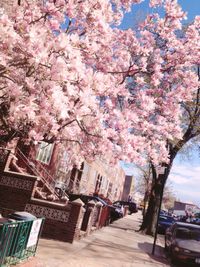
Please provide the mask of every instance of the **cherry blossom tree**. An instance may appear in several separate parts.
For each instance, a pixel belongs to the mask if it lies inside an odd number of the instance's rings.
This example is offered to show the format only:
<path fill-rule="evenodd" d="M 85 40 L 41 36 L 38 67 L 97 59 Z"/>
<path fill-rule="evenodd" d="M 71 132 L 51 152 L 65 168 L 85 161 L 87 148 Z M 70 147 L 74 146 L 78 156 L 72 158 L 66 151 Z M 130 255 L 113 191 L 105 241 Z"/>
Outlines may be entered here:
<path fill-rule="evenodd" d="M 16 136 L 23 139 L 27 142 L 44 140 L 50 142 L 61 142 L 76 162 L 80 162 L 83 158 L 90 159 L 109 152 L 113 163 L 120 159 L 136 162 L 142 164 L 147 156 L 156 165 L 169 162 L 169 147 L 165 140 L 181 140 L 183 135 L 181 118 L 182 112 L 181 104 L 191 100 L 199 82 L 192 67 L 199 61 L 199 18 L 196 18 L 193 24 L 189 26 L 183 38 L 178 38 L 177 31 L 181 31 L 181 22 L 185 15 L 175 0 L 149 1 L 152 7 L 162 4 L 165 10 L 165 16 L 161 17 L 157 14 L 149 15 L 138 30 L 120 30 L 118 26 L 123 17 L 124 12 L 129 11 L 132 5 L 140 0 L 115 0 L 67 1 L 63 0 L 33 1 L 20 0 L 20 6 L 15 6 L 13 12 L 9 15 L 2 11 L 0 18 L 0 95 L 0 126 L 1 139 L 6 142 Z"/>
<path fill-rule="evenodd" d="M 181 128 L 182 132 L 179 138 L 175 138 L 174 136 L 164 139 L 163 140 L 168 151 L 168 162 L 161 159 L 160 164 L 156 164 L 152 162 L 151 168 L 152 174 L 152 185 L 148 208 L 145 215 L 141 228 L 141 230 L 149 234 L 153 234 L 155 231 L 156 222 L 158 214 L 159 204 L 161 200 L 165 186 L 168 177 L 174 160 L 179 151 L 192 140 L 198 137 L 200 133 L 199 122 L 200 113 L 199 96 L 199 85 L 200 77 L 198 68 L 200 59 L 199 41 L 200 17 L 197 16 L 192 24 L 191 24 L 185 29 L 181 23 L 181 19 L 185 16 L 184 15 L 176 1 L 162 1 L 165 2 L 165 17 L 154 20 L 152 24 L 151 32 L 157 35 L 157 40 L 156 47 L 161 48 L 163 61 L 163 66 L 161 74 L 161 79 L 159 79 L 161 89 L 167 84 L 168 94 L 174 94 L 174 99 L 176 99 L 175 93 L 188 94 L 188 98 L 178 100 L 177 103 L 178 113 L 174 108 L 174 116 L 178 114 L 178 118 L 177 122 Z M 159 174 L 158 167 L 164 167 L 164 173 Z M 155 4 L 162 2 L 160 1 L 151 1 Z M 173 103 L 172 98 L 169 103 Z"/>
<path fill-rule="evenodd" d="M 183 150 L 192 148 L 192 146 L 197 145 L 197 140 L 199 143 L 200 131 L 200 88 L 198 87 L 196 91 L 193 95 L 193 100 L 183 103 L 182 104 L 182 121 L 183 135 L 181 139 L 166 140 L 166 144 L 168 147 L 169 153 L 168 155 L 169 159 L 169 163 L 163 162 L 159 165 L 165 168 L 164 173 L 159 174 L 158 170 L 158 166 L 152 163 L 151 166 L 152 178 L 152 182 L 149 199 L 149 205 L 144 217 L 143 222 L 140 229 L 148 234 L 153 234 L 155 231 L 156 222 L 158 214 L 158 208 L 161 200 L 166 198 L 163 193 L 166 188 L 166 183 L 172 167 L 174 160 L 178 153 L 181 153 Z M 197 75 L 200 81 L 200 71 L 198 66 L 197 71 Z"/>
<path fill-rule="evenodd" d="M 27 142 L 43 140 L 50 142 L 62 142 L 77 161 L 85 157 L 93 157 L 97 154 L 104 153 L 105 149 L 110 150 L 115 150 L 116 134 L 112 124 L 105 127 L 105 122 L 108 118 L 111 122 L 114 113 L 108 115 L 108 109 L 100 105 L 101 96 L 105 96 L 115 99 L 119 91 L 126 92 L 125 85 L 120 84 L 122 75 L 114 76 L 109 71 L 127 68 L 128 55 L 126 51 L 121 55 L 117 43 L 117 35 L 116 26 L 122 18 L 124 11 L 129 9 L 132 3 L 141 2 L 137 0 L 129 1 L 66 1 L 62 0 L 54 1 L 25 1 L 18 2 L 9 16 L 3 11 L 0 18 L 1 27 L 0 34 L 1 41 L 0 52 L 1 61 L 0 65 L 1 99 L 1 110 L 0 114 L 1 128 L 1 140 L 6 142 L 14 137 L 24 138 Z"/>

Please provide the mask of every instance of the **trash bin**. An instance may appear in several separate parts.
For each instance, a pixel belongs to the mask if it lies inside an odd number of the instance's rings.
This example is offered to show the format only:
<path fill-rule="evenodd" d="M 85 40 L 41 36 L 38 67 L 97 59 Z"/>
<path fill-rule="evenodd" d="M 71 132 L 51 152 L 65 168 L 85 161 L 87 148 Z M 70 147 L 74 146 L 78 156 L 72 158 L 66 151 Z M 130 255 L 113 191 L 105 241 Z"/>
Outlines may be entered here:
<path fill-rule="evenodd" d="M 0 254 L 0 267 L 4 262 L 5 258 L 8 256 L 10 256 L 10 248 L 12 244 L 12 238 L 15 234 L 16 228 L 17 230 L 17 225 L 12 223 L 14 220 L 8 218 L 0 217 Z"/>
<path fill-rule="evenodd" d="M 35 255 L 37 247 L 38 240 L 44 218 L 37 218 L 33 215 L 27 212 L 13 212 L 15 213 L 9 214 L 8 218 L 0 218 L 0 266 L 8 266 L 19 263 L 23 260 Z"/>
<path fill-rule="evenodd" d="M 0 249 L 1 247 L 3 242 L 2 237 L 3 239 L 3 225 L 6 223 L 10 222 L 10 219 L 2 217 L 0 217 Z M 0 250 L 1 252 L 1 248 Z"/>
<path fill-rule="evenodd" d="M 19 212 L 15 212 L 11 214 L 8 215 L 8 218 L 11 219 L 16 222 L 18 221 L 22 222 L 17 224 L 17 228 L 14 235 L 12 243 L 12 247 L 10 255 L 13 256 L 21 253 L 26 248 L 29 236 L 31 230 L 32 224 L 35 219 L 37 219 L 35 216 L 27 212 L 21 211 Z"/>
<path fill-rule="evenodd" d="M 0 245 L 2 245 L 3 240 L 2 242 L 3 234 L 3 228 L 4 224 L 9 223 L 15 221 L 13 219 L 5 218 L 6 217 L 1 217 L 1 214 L 0 216 Z M 1 248 L 0 250 L 1 252 Z"/>

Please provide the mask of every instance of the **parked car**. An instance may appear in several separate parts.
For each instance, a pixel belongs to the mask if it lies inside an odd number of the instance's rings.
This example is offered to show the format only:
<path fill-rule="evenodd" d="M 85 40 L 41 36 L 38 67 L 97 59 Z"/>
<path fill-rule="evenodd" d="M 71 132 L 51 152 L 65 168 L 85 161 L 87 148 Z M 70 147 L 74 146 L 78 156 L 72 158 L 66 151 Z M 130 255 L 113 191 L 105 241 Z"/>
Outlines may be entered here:
<path fill-rule="evenodd" d="M 200 218 L 193 218 L 192 223 L 199 225 L 200 225 Z"/>
<path fill-rule="evenodd" d="M 138 209 L 136 203 L 131 201 L 132 202 L 124 201 L 117 201 L 113 203 L 114 206 L 119 207 L 124 206 L 128 206 L 129 208 L 129 210 L 130 214 L 138 212 Z"/>
<path fill-rule="evenodd" d="M 200 225 L 200 213 L 196 213 L 196 215 L 195 213 L 192 219 L 191 222 L 195 224 Z"/>
<path fill-rule="evenodd" d="M 174 217 L 165 215 L 160 216 L 162 215 L 159 216 L 158 227 L 158 233 L 161 234 L 165 234 L 165 233 L 168 227 L 169 228 L 175 221 Z"/>
<path fill-rule="evenodd" d="M 107 206 L 107 203 L 102 199 L 97 196 L 90 195 L 78 194 L 69 194 L 69 200 L 71 201 L 75 200 L 79 198 L 86 204 L 90 201 L 93 200 L 96 202 L 100 202 L 104 205 L 102 206 Z"/>
<path fill-rule="evenodd" d="M 160 210 L 160 215 L 163 216 L 168 216 L 168 212 L 164 210 Z"/>
<path fill-rule="evenodd" d="M 79 194 L 69 194 L 69 200 L 71 201 L 75 200 L 79 198 L 87 205 L 88 202 L 92 200 L 94 200 L 96 202 L 101 202 L 103 206 L 108 208 L 109 210 L 109 221 L 112 222 L 115 220 L 116 220 L 123 217 L 123 213 L 121 209 L 118 207 L 112 206 L 114 205 L 109 205 L 106 201 L 102 199 L 98 196 L 89 195 Z"/>
<path fill-rule="evenodd" d="M 184 261 L 184 263 L 188 263 L 188 266 L 193 263 L 200 264 L 200 226 L 188 223 L 178 222 L 174 223 L 171 227 L 167 229 L 165 237 L 165 247 L 166 251 L 168 251 L 170 256 L 173 261 L 176 260 Z"/>

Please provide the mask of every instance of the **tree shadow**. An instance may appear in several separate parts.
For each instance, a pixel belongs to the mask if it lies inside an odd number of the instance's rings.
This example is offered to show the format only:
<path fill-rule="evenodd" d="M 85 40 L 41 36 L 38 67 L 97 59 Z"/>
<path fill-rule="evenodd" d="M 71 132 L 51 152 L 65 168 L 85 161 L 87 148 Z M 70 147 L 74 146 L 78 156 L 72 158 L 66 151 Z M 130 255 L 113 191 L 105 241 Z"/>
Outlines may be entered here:
<path fill-rule="evenodd" d="M 149 256 L 149 257 L 155 261 L 159 262 L 160 263 L 169 264 L 169 262 L 166 257 L 164 251 L 163 247 L 159 245 L 156 245 L 155 250 L 155 252 L 153 256 L 152 253 L 153 244 L 148 242 L 144 242 L 142 243 L 138 243 L 138 247 L 142 250 L 146 252 Z"/>
<path fill-rule="evenodd" d="M 123 230 L 128 231 L 134 231 L 132 232 L 136 231 L 134 232 L 139 232 L 139 229 L 131 228 L 133 227 L 129 228 L 125 227 L 117 225 L 118 224 L 112 224 L 110 225 L 109 226 L 109 227 Z"/>

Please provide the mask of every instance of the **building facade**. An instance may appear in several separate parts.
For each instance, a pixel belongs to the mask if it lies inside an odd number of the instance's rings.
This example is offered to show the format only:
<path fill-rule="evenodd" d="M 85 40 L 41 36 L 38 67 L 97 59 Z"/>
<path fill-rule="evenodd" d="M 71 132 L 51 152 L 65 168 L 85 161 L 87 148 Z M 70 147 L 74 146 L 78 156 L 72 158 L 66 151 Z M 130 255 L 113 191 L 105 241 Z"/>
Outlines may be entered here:
<path fill-rule="evenodd" d="M 121 199 L 125 178 L 125 174 L 123 170 L 119 165 L 117 166 L 113 166 L 109 165 L 106 161 L 99 158 L 95 161 L 89 163 L 84 161 L 84 165 L 83 172 L 80 184 L 80 193 L 87 194 L 93 194 L 93 193 L 104 196 L 104 197 L 108 198 L 112 201 Z"/>
<path fill-rule="evenodd" d="M 116 166 L 111 166 L 105 158 L 99 158 L 92 162 L 82 162 L 79 167 L 75 166 L 70 170 L 69 165 L 70 160 L 68 157 L 67 151 L 61 146 L 57 144 L 49 144 L 41 141 L 38 145 L 32 146 L 28 146 L 18 142 L 17 148 L 15 152 L 18 158 L 17 163 L 19 168 L 23 169 L 32 174 L 38 174 L 46 179 L 53 178 L 50 180 L 55 180 L 55 186 L 64 188 L 68 193 L 89 194 L 97 194 L 103 197 L 108 198 L 112 201 L 121 199 L 125 180 L 125 174 L 120 165 Z M 130 186 L 129 193 L 131 192 Z"/>

